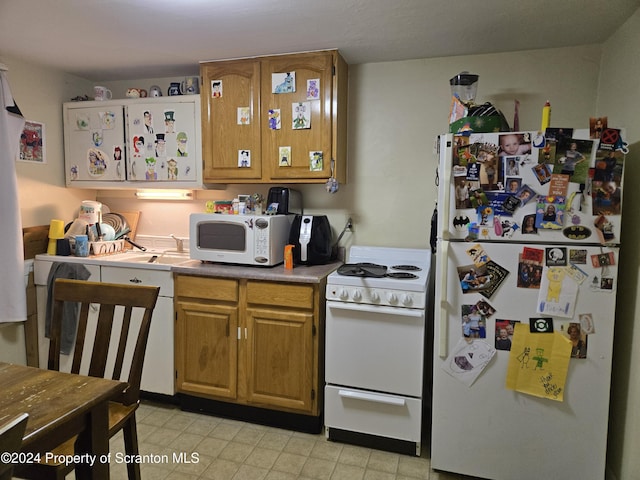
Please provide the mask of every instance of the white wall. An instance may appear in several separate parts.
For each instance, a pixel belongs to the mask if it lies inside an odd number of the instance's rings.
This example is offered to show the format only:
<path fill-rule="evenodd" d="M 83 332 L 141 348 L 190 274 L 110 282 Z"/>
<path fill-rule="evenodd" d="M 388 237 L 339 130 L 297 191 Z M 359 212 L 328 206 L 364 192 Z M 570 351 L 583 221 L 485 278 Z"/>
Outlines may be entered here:
<path fill-rule="evenodd" d="M 52 218 L 67 219 L 73 210 L 78 208 L 81 200 L 87 198 L 95 198 L 95 192 L 65 188 L 62 118 L 62 103 L 78 95 L 82 95 L 90 91 L 92 84 L 86 80 L 52 69 L 28 63 L 18 59 L 3 55 L 0 46 L 0 60 L 9 67 L 8 75 L 13 95 L 25 119 L 45 123 L 46 163 L 15 162 L 18 177 L 19 197 L 23 226 L 48 225 Z"/>
<path fill-rule="evenodd" d="M 625 212 L 623 219 L 618 296 L 619 304 L 617 311 L 612 388 L 608 455 L 609 466 L 618 480 L 640 480 L 640 457 L 636 454 L 640 449 L 640 381 L 640 329 L 635 323 L 640 316 L 640 305 L 637 300 L 640 293 L 639 271 L 640 251 L 637 246 L 640 235 L 640 192 L 637 187 L 637 180 L 640 176 L 640 125 L 638 118 L 640 107 L 640 56 L 640 9 L 604 44 L 597 101 L 598 116 L 607 116 L 611 125 L 625 126 L 630 147 L 625 166 L 624 206 Z"/>

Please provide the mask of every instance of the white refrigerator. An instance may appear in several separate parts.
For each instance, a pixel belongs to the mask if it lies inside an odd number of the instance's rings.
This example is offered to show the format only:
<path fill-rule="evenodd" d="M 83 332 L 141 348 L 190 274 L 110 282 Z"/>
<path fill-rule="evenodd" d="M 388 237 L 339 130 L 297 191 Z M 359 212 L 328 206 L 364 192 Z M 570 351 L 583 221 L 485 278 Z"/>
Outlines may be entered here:
<path fill-rule="evenodd" d="M 622 179 L 626 148 L 619 130 L 607 130 L 606 140 L 590 139 L 590 132 L 551 128 L 544 136 L 533 132 L 473 134 L 469 136 L 442 135 L 440 142 L 437 251 L 436 255 L 431 467 L 438 470 L 498 480 L 555 479 L 604 479 L 616 296 L 618 277 Z"/>

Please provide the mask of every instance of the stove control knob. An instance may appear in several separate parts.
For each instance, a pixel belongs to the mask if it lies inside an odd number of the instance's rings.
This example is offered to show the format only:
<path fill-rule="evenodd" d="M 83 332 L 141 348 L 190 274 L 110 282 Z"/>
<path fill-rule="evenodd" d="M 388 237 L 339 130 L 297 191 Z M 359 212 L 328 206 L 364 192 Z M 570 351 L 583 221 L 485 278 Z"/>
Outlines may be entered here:
<path fill-rule="evenodd" d="M 388 300 L 391 305 L 395 305 L 398 301 L 398 299 L 395 293 L 390 293 L 386 296 Z"/>
<path fill-rule="evenodd" d="M 349 296 L 348 291 L 345 289 L 341 289 L 338 293 L 338 297 L 342 300 L 347 300 Z"/>
<path fill-rule="evenodd" d="M 409 306 L 413 303 L 413 299 L 411 295 L 407 294 L 406 294 L 402 296 L 402 304 L 405 306 Z"/>
<path fill-rule="evenodd" d="M 380 296 L 378 292 L 377 291 L 373 291 L 370 296 L 372 301 L 375 303 L 381 302 L 380 301 Z"/>
<path fill-rule="evenodd" d="M 360 290 L 355 290 L 352 297 L 354 301 L 358 302 L 362 300 L 362 294 Z"/>

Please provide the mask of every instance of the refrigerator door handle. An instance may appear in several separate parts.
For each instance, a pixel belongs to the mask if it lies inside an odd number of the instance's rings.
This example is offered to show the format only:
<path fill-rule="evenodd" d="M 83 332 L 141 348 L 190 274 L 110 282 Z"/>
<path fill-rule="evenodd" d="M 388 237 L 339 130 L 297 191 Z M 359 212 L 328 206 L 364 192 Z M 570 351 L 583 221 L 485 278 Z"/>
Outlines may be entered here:
<path fill-rule="evenodd" d="M 439 212 L 441 219 L 441 227 L 440 236 L 442 240 L 449 240 L 449 234 L 451 199 L 451 191 L 450 193 L 452 177 L 451 155 L 444 155 L 444 161 L 440 163 L 439 168 L 441 169 L 440 176 L 442 180 L 443 197 L 441 203 L 442 207 Z M 453 143 L 451 135 L 445 135 L 442 138 L 441 152 L 450 152 L 450 149 L 446 148 L 448 142 L 453 145 Z"/>
<path fill-rule="evenodd" d="M 384 396 L 371 393 L 360 392 L 344 390 L 340 389 L 338 393 L 340 397 L 344 398 L 348 398 L 367 401 L 384 404 L 396 406 L 404 406 L 406 402 L 405 403 L 405 399 L 396 397 Z"/>
<path fill-rule="evenodd" d="M 448 341 L 448 329 L 447 314 L 448 302 L 442 293 L 447 291 L 448 275 L 448 259 L 449 241 L 442 241 L 440 244 L 440 257 L 442 266 L 441 270 L 440 285 L 441 298 L 439 308 L 439 319 L 438 353 L 441 358 L 445 358 L 447 355 Z"/>

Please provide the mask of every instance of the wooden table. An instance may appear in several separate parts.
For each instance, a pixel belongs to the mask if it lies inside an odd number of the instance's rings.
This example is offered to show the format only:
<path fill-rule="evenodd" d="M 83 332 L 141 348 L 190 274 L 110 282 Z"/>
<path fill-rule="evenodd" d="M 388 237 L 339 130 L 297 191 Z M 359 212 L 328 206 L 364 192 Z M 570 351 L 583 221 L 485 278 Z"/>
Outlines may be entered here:
<path fill-rule="evenodd" d="M 108 401 L 126 389 L 127 383 L 24 366 L 0 362 L 0 422 L 21 413 L 25 412 L 30 414 L 23 440 L 22 451 L 47 455 L 56 446 L 78 434 L 76 445 L 76 455 L 82 455 L 76 465 L 76 478 L 109 479 Z M 16 465 L 15 474 L 19 476 L 21 465 Z"/>

